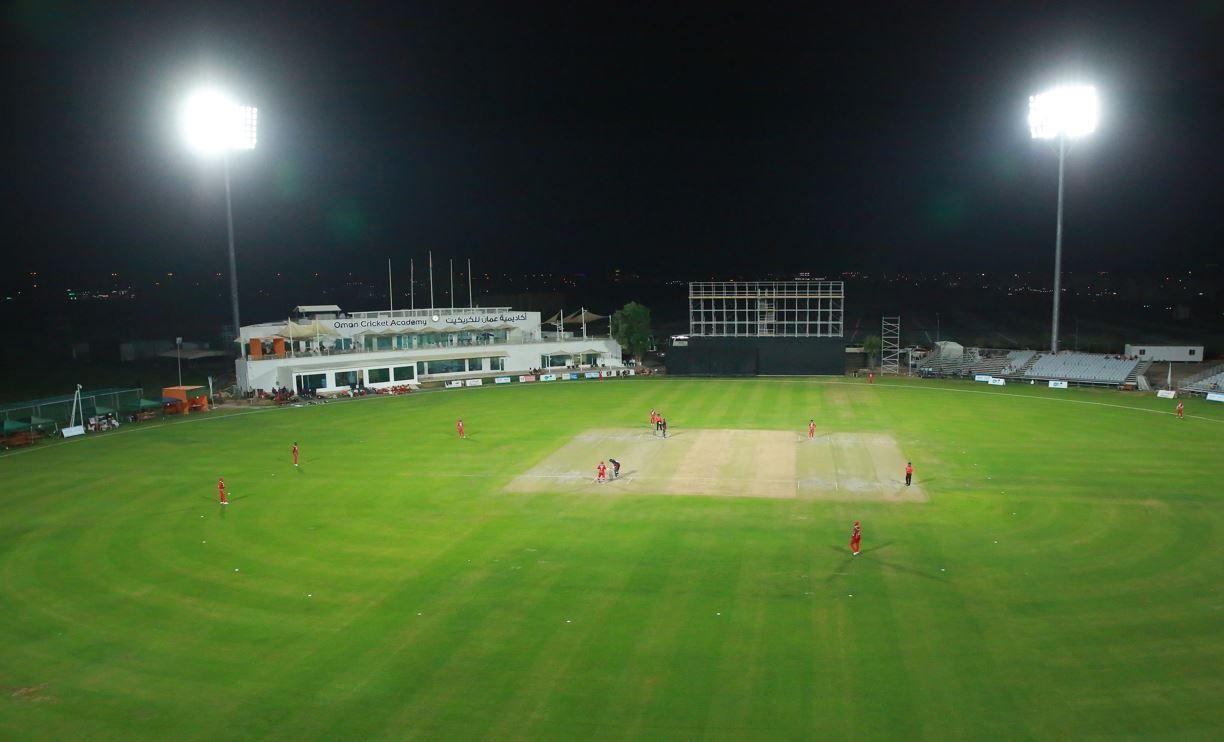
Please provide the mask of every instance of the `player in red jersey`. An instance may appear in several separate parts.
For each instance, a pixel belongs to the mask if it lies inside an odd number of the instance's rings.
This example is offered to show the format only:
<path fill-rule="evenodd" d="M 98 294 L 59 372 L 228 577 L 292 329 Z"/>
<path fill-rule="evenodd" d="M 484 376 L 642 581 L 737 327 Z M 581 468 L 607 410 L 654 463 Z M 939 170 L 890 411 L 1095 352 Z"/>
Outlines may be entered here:
<path fill-rule="evenodd" d="M 462 418 L 457 419 L 457 432 L 459 438 L 466 438 L 465 434 L 464 425 Z"/>
<path fill-rule="evenodd" d="M 1176 413 L 1178 418 L 1184 418 L 1184 403 L 1181 401 L 1179 401 L 1176 408 Z"/>
<path fill-rule="evenodd" d="M 850 546 L 852 550 L 852 554 L 855 556 L 859 555 L 860 551 L 861 531 L 860 522 L 855 520 L 850 541 Z"/>
<path fill-rule="evenodd" d="M 596 482 L 606 482 L 606 473 L 607 469 L 604 461 L 601 461 L 597 467 L 597 471 Z"/>
<path fill-rule="evenodd" d="M 223 478 L 219 478 L 218 483 L 218 487 L 219 501 L 221 505 L 228 505 L 228 501 L 227 496 L 225 483 Z"/>
<path fill-rule="evenodd" d="M 653 433 L 657 427 L 658 417 L 659 417 L 656 410 L 652 408 L 650 415 L 650 427 Z"/>
<path fill-rule="evenodd" d="M 905 482 L 906 486 L 910 486 L 912 482 L 913 469 L 912 462 L 907 462 L 905 469 Z"/>
<path fill-rule="evenodd" d="M 814 419 L 811 419 L 809 423 L 808 430 L 808 435 L 809 439 L 814 439 L 816 426 L 815 427 Z"/>
<path fill-rule="evenodd" d="M 294 466 L 299 466 L 299 449 L 298 445 L 295 441 L 292 446 L 292 455 Z"/>

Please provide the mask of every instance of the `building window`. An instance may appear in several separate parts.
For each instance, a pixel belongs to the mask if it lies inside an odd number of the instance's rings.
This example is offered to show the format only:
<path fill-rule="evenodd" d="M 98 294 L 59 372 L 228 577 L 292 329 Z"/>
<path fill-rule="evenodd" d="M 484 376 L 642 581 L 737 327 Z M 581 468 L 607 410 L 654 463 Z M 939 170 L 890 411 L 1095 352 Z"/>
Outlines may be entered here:
<path fill-rule="evenodd" d="M 465 361 L 462 359 L 450 359 L 446 360 L 428 361 L 427 366 L 429 374 L 461 373 L 465 371 Z"/>
<path fill-rule="evenodd" d="M 469 358 L 467 361 L 467 370 L 470 372 L 476 372 L 483 371 L 483 358 Z"/>
<path fill-rule="evenodd" d="M 358 378 L 358 373 L 355 369 L 348 371 L 338 371 L 334 372 L 335 380 L 335 387 L 353 386 L 357 384 Z"/>
<path fill-rule="evenodd" d="M 1190 356 L 1195 356 L 1196 354 L 1196 349 L 1193 348 L 1189 349 L 1188 354 Z"/>
<path fill-rule="evenodd" d="M 490 357 L 490 370 L 495 371 L 503 371 L 505 366 L 505 357 Z"/>
<path fill-rule="evenodd" d="M 327 386 L 325 372 L 318 374 L 305 374 L 299 376 L 299 391 L 313 391 Z"/>
<path fill-rule="evenodd" d="M 386 335 L 381 335 L 376 338 L 376 350 L 391 350 L 393 346 L 393 337 Z"/>
<path fill-rule="evenodd" d="M 412 381 L 415 377 L 415 370 L 413 366 L 403 366 L 393 368 L 393 377 L 395 381 Z"/>
<path fill-rule="evenodd" d="M 371 383 L 384 383 L 390 381 L 390 368 L 373 368 L 368 370 L 368 381 Z"/>

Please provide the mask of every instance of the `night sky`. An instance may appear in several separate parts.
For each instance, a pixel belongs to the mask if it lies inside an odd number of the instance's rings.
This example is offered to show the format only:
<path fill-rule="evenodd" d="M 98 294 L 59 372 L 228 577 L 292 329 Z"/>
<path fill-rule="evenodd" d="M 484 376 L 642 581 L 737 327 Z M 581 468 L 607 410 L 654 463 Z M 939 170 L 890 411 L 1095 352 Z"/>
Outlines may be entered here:
<path fill-rule="evenodd" d="M 271 270 L 380 273 L 387 258 L 473 259 L 477 271 L 629 269 L 687 279 L 710 273 L 868 269 L 1045 270 L 1053 260 L 1057 146 L 1029 138 L 1027 96 L 1060 81 L 1095 82 L 1103 99 L 1102 127 L 1075 147 L 1067 160 L 1066 265 L 1069 269 L 1132 270 L 1159 265 L 1193 266 L 1218 256 L 1224 217 L 1224 0 L 1143 3 L 1101 2 L 846 3 L 832 14 L 825 3 L 398 3 L 225 3 L 81 3 L 21 0 L 5 3 L 3 243 L 9 269 L 91 273 L 227 270 L 221 170 L 186 153 L 175 130 L 175 108 L 199 81 L 217 83 L 260 109 L 260 145 L 232 162 L 240 276 Z"/>

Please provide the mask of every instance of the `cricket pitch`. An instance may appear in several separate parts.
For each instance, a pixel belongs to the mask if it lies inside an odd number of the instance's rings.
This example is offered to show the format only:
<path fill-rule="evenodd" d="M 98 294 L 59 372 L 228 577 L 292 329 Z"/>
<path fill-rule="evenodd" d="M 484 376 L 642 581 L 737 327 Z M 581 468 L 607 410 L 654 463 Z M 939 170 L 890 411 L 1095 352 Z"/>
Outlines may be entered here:
<path fill-rule="evenodd" d="M 676 495 L 750 497 L 860 501 L 926 502 L 927 496 L 919 484 L 905 487 L 903 474 L 906 461 L 895 440 L 885 433 L 823 433 L 810 440 L 807 435 L 784 431 L 699 429 L 677 431 L 665 440 L 645 430 L 591 430 L 575 436 L 534 467 L 514 479 L 505 489 L 512 492 L 602 492 L 641 495 Z M 615 458 L 623 463 L 619 479 L 598 485 L 594 480 L 596 464 Z"/>

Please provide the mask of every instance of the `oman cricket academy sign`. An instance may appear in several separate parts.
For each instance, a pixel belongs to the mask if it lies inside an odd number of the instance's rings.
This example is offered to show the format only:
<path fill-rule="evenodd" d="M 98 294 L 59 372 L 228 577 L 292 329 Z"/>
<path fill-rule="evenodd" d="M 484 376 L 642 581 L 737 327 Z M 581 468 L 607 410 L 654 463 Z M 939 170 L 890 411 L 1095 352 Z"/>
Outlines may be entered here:
<path fill-rule="evenodd" d="M 500 329 L 511 326 L 517 329 L 529 329 L 538 326 L 538 322 L 528 324 L 528 312 L 515 313 L 452 315 L 425 317 L 388 318 L 384 317 L 364 318 L 348 318 L 325 320 L 339 336 L 346 337 L 369 333 L 424 332 L 451 332 L 458 331 L 481 332 L 496 327 Z"/>

